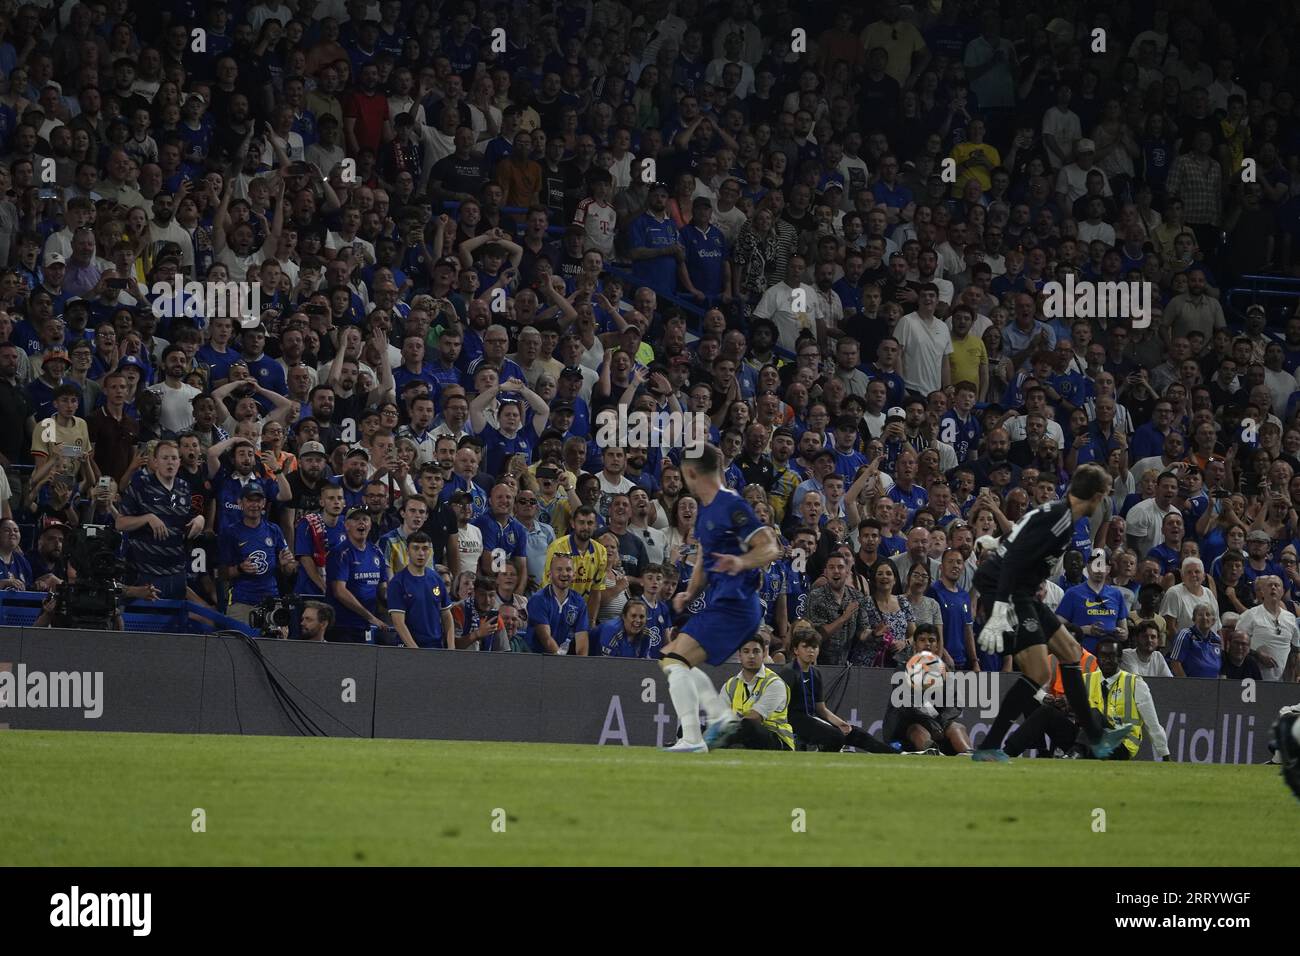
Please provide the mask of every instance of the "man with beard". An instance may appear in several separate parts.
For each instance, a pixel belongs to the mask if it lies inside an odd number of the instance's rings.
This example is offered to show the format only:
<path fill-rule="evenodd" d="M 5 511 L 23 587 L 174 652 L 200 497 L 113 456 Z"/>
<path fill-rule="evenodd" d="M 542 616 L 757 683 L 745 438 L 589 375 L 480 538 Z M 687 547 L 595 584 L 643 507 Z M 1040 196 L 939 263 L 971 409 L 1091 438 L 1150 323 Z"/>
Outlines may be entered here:
<path fill-rule="evenodd" d="M 65 535 L 69 529 L 63 522 L 55 522 L 44 526 L 37 540 L 37 547 L 30 559 L 32 574 L 36 590 L 41 591 L 51 591 L 67 580 L 67 558 L 64 552 L 65 542 Z"/>
<path fill-rule="evenodd" d="M 1003 428 L 996 428 L 989 431 L 986 437 L 984 454 L 970 463 L 974 469 L 977 487 L 990 485 L 990 473 L 999 468 L 1010 469 L 1010 484 L 1019 482 L 1020 470 L 1009 458 L 1011 443 L 1009 433 Z"/>
<path fill-rule="evenodd" d="M 184 383 L 182 379 L 186 372 L 187 359 L 184 348 L 179 345 L 168 345 L 163 356 L 164 380 L 148 389 L 160 398 L 160 419 L 164 428 L 173 433 L 188 430 L 193 424 L 193 400 L 201 394 L 199 389 Z"/>
<path fill-rule="evenodd" d="M 311 389 L 308 395 L 309 412 L 308 417 L 316 422 L 320 442 L 328 449 L 334 448 L 341 440 L 341 427 L 334 420 L 336 408 L 336 395 L 333 386 L 322 384 Z"/>
<path fill-rule="evenodd" d="M 345 458 L 342 473 L 331 477 L 328 482 L 339 485 L 344 491 L 347 510 L 365 507 L 364 495 L 368 477 L 370 458 L 369 452 L 364 447 L 356 446 L 348 451 Z"/>
<path fill-rule="evenodd" d="M 287 506 L 291 516 L 317 511 L 321 508 L 320 499 L 321 493 L 329 483 L 326 475 L 327 457 L 323 444 L 316 441 L 308 441 L 303 443 L 298 452 L 298 467 L 290 474 L 288 482 L 292 495 Z"/>
<path fill-rule="evenodd" d="M 246 439 L 234 437 L 212 445 L 207 452 L 208 474 L 216 491 L 212 505 L 215 509 L 214 521 L 208 523 L 220 535 L 243 520 L 243 512 L 240 503 L 240 495 L 245 485 L 255 482 L 261 485 L 268 503 L 289 501 L 293 495 L 284 472 L 273 478 L 255 473 L 258 460 L 257 452 L 252 443 Z M 222 457 L 230 450 L 229 464 L 223 464 Z M 140 399 L 152 393 L 142 391 Z"/>
<path fill-rule="evenodd" d="M 656 182 L 649 192 L 647 210 L 631 222 L 628 235 L 629 256 L 633 263 L 633 273 L 640 284 L 648 285 L 658 292 L 670 295 L 677 294 L 679 273 L 684 268 L 685 250 L 679 240 L 678 230 L 667 212 L 668 187 Z"/>
<path fill-rule="evenodd" d="M 177 197 L 169 191 L 161 191 L 153 197 L 152 205 L 153 217 L 149 230 L 153 241 L 153 250 L 156 254 L 166 243 L 175 244 L 181 250 L 181 265 L 186 274 L 193 275 L 195 266 L 194 255 L 194 244 L 187 230 L 175 221 L 174 216 Z M 190 189 L 188 182 L 183 180 L 179 191 L 181 200 L 188 196 Z"/>
<path fill-rule="evenodd" d="M 359 72 L 359 90 L 353 93 L 345 105 L 344 114 L 344 126 L 345 140 L 349 155 L 357 156 L 363 149 L 378 154 L 382 142 L 390 141 L 394 135 L 389 115 L 387 96 L 378 90 L 379 76 L 378 66 L 368 62 Z"/>
<path fill-rule="evenodd" d="M 586 603 L 589 616 L 594 618 L 600 606 L 607 563 L 607 554 L 604 545 L 593 539 L 597 523 L 597 515 L 594 509 L 585 505 L 577 508 L 569 523 L 570 533 L 557 538 L 548 548 L 542 582 L 544 586 L 551 583 L 551 567 L 558 557 L 569 558 L 572 566 L 571 587 Z"/>

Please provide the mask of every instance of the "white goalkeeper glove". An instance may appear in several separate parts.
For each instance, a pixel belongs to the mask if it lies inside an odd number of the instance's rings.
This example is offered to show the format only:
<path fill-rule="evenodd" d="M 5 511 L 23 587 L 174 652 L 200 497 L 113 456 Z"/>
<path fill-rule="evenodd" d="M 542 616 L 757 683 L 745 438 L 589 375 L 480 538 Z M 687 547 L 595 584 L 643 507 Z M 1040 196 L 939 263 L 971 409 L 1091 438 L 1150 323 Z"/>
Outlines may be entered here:
<path fill-rule="evenodd" d="M 980 650 L 987 653 L 1003 653 L 1005 644 L 1005 636 L 1015 629 L 1017 622 L 1013 607 L 1008 602 L 1000 601 L 994 604 L 992 612 L 981 631 L 978 640 Z"/>

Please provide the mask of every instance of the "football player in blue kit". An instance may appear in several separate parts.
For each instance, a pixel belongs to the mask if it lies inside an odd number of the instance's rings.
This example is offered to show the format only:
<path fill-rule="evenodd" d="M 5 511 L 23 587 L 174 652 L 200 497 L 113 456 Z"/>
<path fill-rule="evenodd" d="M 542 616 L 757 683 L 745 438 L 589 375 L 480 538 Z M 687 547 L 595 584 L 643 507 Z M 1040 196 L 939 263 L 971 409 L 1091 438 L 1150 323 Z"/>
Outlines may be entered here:
<path fill-rule="evenodd" d="M 758 593 L 763 568 L 781 555 L 775 532 L 763 524 L 745 500 L 723 485 L 721 452 L 716 446 L 704 444 L 696 457 L 685 457 L 681 468 L 688 489 L 701 505 L 696 520 L 696 535 L 699 545 L 697 561 L 686 588 L 672 599 L 674 612 L 680 615 L 701 591 L 706 595 L 706 608 L 690 617 L 664 651 L 661 661 L 683 736 L 669 751 L 706 752 L 710 748 L 701 732 L 698 713 L 702 705 L 708 717 L 708 740 L 721 747 L 735 731 L 740 720 L 698 665 L 706 663 L 716 667 L 729 659 L 743 643 L 755 634 L 762 620 L 762 607 Z"/>

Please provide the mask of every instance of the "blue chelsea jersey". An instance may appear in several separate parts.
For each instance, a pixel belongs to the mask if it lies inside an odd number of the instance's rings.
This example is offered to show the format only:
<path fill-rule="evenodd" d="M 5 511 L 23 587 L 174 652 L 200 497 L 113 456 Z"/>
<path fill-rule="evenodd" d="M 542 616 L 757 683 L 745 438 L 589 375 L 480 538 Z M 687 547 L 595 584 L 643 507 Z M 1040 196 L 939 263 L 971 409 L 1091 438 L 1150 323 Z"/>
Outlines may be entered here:
<path fill-rule="evenodd" d="M 707 599 L 710 605 L 720 600 L 746 601 L 756 599 L 761 579 L 761 572 L 755 568 L 732 575 L 714 570 L 714 554 L 744 555 L 752 536 L 765 527 L 747 502 L 734 492 L 721 488 L 710 503 L 701 507 L 697 515 L 696 528 L 701 560 L 705 562 L 707 577 Z"/>

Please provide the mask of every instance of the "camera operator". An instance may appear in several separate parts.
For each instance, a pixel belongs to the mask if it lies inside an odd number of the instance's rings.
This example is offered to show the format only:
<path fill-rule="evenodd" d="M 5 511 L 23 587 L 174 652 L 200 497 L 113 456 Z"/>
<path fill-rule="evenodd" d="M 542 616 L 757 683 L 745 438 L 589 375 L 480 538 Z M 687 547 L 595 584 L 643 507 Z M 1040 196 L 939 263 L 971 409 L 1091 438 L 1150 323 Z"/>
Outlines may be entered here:
<path fill-rule="evenodd" d="M 219 541 L 220 560 L 230 591 L 231 599 L 226 613 L 237 620 L 247 622 L 251 611 L 265 599 L 280 596 L 276 568 L 288 574 L 296 573 L 298 564 L 280 528 L 265 519 L 266 494 L 260 482 L 250 482 L 241 489 L 239 500 L 243 520 L 228 528 Z"/>
<path fill-rule="evenodd" d="M 120 504 L 115 529 L 127 535 L 126 559 L 136 570 L 137 583 L 155 585 L 160 598 L 168 600 L 186 600 L 186 578 L 190 558 L 186 542 L 204 530 L 204 517 L 193 515 L 190 487 L 178 475 L 181 461 L 178 445 L 173 441 L 165 439 L 157 442 L 147 468 L 138 471 L 133 475 Z"/>
<path fill-rule="evenodd" d="M 78 573 L 74 562 L 70 559 L 67 568 L 67 580 L 53 588 L 43 603 L 41 612 L 33 623 L 33 627 L 86 627 L 91 625 L 86 621 L 78 618 L 62 620 L 59 606 L 61 597 L 67 599 L 68 592 L 75 592 Z M 121 597 L 130 600 L 160 600 L 160 590 L 152 583 L 123 586 L 111 580 L 106 587 L 117 590 Z M 118 606 L 110 616 L 93 622 L 94 626 L 101 629 L 121 631 L 125 629 L 121 610 Z"/>
<path fill-rule="evenodd" d="M 299 639 L 309 641 L 324 642 L 329 628 L 333 626 L 334 618 L 333 609 L 327 604 L 319 600 L 309 600 L 304 603 L 300 616 L 298 635 Z"/>
<path fill-rule="evenodd" d="M 68 558 L 66 552 L 65 534 L 70 530 L 66 524 L 53 520 L 41 529 L 37 542 L 37 546 L 30 558 L 35 591 L 52 591 L 67 580 Z"/>

